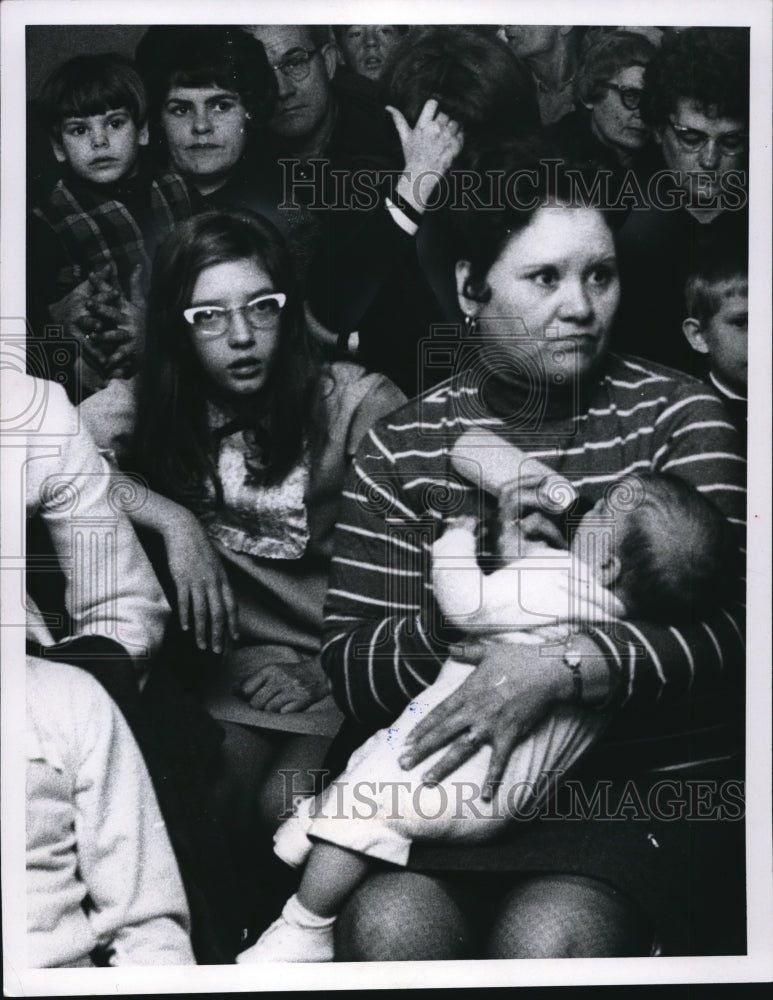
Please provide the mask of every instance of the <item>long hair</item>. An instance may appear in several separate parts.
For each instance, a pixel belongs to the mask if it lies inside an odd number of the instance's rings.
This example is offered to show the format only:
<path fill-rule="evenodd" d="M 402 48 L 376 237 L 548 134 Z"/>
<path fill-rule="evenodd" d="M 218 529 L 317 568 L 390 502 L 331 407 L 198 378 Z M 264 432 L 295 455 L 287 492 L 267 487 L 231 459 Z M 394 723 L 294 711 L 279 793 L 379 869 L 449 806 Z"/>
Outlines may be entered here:
<path fill-rule="evenodd" d="M 325 429 L 316 412 L 321 361 L 305 324 L 301 297 L 295 285 L 288 249 L 275 227 L 264 218 L 247 210 L 228 212 L 210 211 L 190 218 L 178 226 L 160 246 L 155 259 L 147 305 L 146 350 L 140 381 L 136 452 L 152 488 L 197 511 L 201 505 L 207 482 L 214 484 L 218 504 L 222 502 L 222 491 L 215 467 L 216 448 L 208 425 L 206 401 L 212 389 L 194 353 L 189 327 L 182 314 L 190 304 L 195 283 L 203 270 L 223 262 L 255 259 L 269 275 L 276 291 L 284 292 L 288 299 L 280 317 L 280 331 L 267 382 L 257 398 L 246 429 L 254 433 L 265 466 L 262 478 L 267 485 L 280 482 L 299 460 L 307 441 L 314 447 Z"/>

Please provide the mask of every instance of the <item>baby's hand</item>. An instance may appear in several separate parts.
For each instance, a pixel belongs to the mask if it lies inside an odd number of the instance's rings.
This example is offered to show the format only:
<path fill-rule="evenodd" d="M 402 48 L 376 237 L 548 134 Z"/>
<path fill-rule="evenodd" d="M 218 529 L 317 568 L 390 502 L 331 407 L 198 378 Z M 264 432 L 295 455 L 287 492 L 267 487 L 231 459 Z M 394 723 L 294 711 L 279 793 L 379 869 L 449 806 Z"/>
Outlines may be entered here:
<path fill-rule="evenodd" d="M 444 524 L 445 531 L 456 529 L 466 531 L 471 533 L 475 533 L 478 523 L 475 517 L 468 515 L 461 515 L 459 516 L 446 518 Z"/>

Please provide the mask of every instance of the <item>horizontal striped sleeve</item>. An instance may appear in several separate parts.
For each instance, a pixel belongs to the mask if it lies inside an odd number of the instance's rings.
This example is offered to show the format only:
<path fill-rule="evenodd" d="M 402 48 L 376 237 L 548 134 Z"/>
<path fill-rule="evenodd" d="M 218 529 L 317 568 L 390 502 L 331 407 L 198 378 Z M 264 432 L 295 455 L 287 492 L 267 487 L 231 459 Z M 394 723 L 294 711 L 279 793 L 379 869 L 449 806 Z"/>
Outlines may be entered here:
<path fill-rule="evenodd" d="M 426 587 L 436 515 L 434 511 L 423 513 L 411 496 L 412 490 L 418 493 L 443 480 L 429 475 L 414 475 L 402 469 L 410 456 L 419 470 L 430 471 L 443 452 L 436 439 L 425 446 L 413 428 L 396 431 L 381 423 L 360 448 L 345 487 L 336 533 L 325 610 L 325 636 L 321 656 L 337 702 L 353 719 L 373 729 L 392 721 L 412 698 L 434 680 L 447 653 L 447 644 L 462 634 L 450 629 L 441 629 L 431 590 Z M 418 447 L 405 447 L 415 441 Z"/>
<path fill-rule="evenodd" d="M 655 704 L 674 702 L 689 694 L 693 697 L 728 688 L 742 690 L 745 661 L 742 558 L 733 566 L 728 566 L 725 578 L 717 581 L 717 588 L 726 592 L 723 606 L 715 611 L 700 610 L 693 619 L 679 624 L 661 625 L 641 621 L 619 622 L 614 639 L 621 651 L 630 644 L 636 649 L 636 668 L 630 672 L 623 706 L 629 712 L 649 711 Z M 698 384 L 676 382 L 667 405 L 661 409 L 655 422 L 652 457 L 654 471 L 670 472 L 690 483 L 720 508 L 736 532 L 739 552 L 745 547 L 746 469 L 735 430 L 726 418 L 721 400 Z"/>

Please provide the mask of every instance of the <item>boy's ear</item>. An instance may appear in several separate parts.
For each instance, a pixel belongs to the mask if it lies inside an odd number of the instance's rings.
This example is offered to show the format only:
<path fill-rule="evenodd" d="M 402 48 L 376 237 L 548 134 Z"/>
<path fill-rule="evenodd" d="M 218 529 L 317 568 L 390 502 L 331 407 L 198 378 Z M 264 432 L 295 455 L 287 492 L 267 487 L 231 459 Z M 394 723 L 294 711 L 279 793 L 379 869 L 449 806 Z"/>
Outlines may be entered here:
<path fill-rule="evenodd" d="M 689 317 L 683 321 L 682 326 L 683 333 L 691 347 L 699 353 L 704 354 L 709 353 L 709 346 L 706 340 L 701 324 L 696 318 Z"/>
<path fill-rule="evenodd" d="M 147 122 L 142 125 L 138 132 L 138 144 L 144 146 L 148 145 L 149 139 L 149 134 Z"/>
<path fill-rule="evenodd" d="M 620 560 L 616 554 L 608 553 L 598 568 L 598 574 L 602 586 L 608 588 L 617 581 L 621 573 L 622 566 Z"/>
<path fill-rule="evenodd" d="M 478 315 L 480 308 L 480 303 L 468 297 L 465 293 L 465 287 L 471 271 L 471 265 L 469 261 L 461 260 L 457 262 L 455 270 L 458 301 L 461 309 L 465 316 L 474 317 Z"/>
<path fill-rule="evenodd" d="M 66 155 L 63 146 L 59 140 L 51 136 L 50 139 L 51 144 L 56 160 L 60 163 L 64 163 L 66 160 Z"/>

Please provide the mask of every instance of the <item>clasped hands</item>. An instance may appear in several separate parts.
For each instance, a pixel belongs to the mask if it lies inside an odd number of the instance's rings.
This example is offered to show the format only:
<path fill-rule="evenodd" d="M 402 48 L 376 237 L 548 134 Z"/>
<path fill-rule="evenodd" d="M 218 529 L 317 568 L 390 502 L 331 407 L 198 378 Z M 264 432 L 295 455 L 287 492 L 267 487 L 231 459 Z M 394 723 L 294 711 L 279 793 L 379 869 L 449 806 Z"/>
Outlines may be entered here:
<path fill-rule="evenodd" d="M 134 269 L 130 281 L 130 297 L 125 296 L 118 283 L 114 263 L 108 263 L 101 268 L 94 270 L 71 291 L 57 302 L 48 307 L 52 320 L 63 325 L 68 335 L 78 340 L 86 363 L 103 379 L 128 378 L 137 371 L 144 347 L 144 296 L 142 288 L 142 270 L 139 265 Z M 76 277 L 80 277 L 80 271 L 76 268 Z"/>

